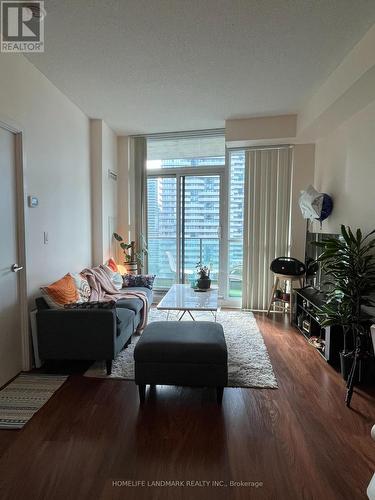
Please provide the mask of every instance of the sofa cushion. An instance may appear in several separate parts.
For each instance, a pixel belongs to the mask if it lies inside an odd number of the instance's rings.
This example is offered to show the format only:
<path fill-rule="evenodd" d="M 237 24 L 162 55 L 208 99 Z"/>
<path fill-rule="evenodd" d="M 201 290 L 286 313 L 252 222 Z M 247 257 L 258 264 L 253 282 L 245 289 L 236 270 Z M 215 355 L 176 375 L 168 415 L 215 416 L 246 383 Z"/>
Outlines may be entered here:
<path fill-rule="evenodd" d="M 132 311 L 136 314 L 141 310 L 143 306 L 143 301 L 136 297 L 132 298 L 127 298 L 119 299 L 116 304 L 116 308 L 121 309 L 128 309 Z"/>
<path fill-rule="evenodd" d="M 106 265 L 115 272 L 119 272 L 118 266 L 117 265 L 113 258 L 111 258 L 107 261 Z"/>
<path fill-rule="evenodd" d="M 125 274 L 123 277 L 123 284 L 124 288 L 144 287 L 149 289 L 152 290 L 154 281 L 156 276 L 157 275 L 153 275 L 149 274 L 147 275 L 137 274 L 139 275 L 133 274 Z"/>
<path fill-rule="evenodd" d="M 119 299 L 116 304 L 116 307 L 121 308 L 127 308 L 135 312 L 135 314 L 139 313 L 143 306 L 143 302 L 139 298 L 135 297 Z M 151 305 L 152 301 L 153 294 L 151 290 L 147 288 L 143 287 L 132 287 L 130 291 L 140 291 L 146 294 L 148 301 L 149 305 Z M 122 289 L 125 291 L 127 289 Z"/>
<path fill-rule="evenodd" d="M 205 364 L 210 363 L 227 364 L 227 351 L 223 328 L 219 323 L 198 321 L 194 322 L 162 321 L 151 323 L 147 326 L 138 342 L 134 351 L 134 357 L 136 362 L 150 363 L 186 363 L 197 364 L 201 363 Z"/>
<path fill-rule="evenodd" d="M 121 290 L 123 285 L 123 280 L 121 274 L 118 272 L 114 272 L 108 265 L 104 265 L 103 267 L 107 273 L 113 285 L 117 290 Z"/>
<path fill-rule="evenodd" d="M 132 311 L 128 309 L 122 309 L 120 308 L 116 310 L 116 314 L 118 319 L 117 326 L 117 336 L 121 335 L 121 333 L 124 328 L 127 329 L 130 327 L 133 332 L 133 326 L 135 313 Z"/>
<path fill-rule="evenodd" d="M 131 291 L 140 291 L 145 293 L 147 297 L 149 304 L 150 305 L 151 305 L 153 298 L 153 291 L 148 288 L 144 287 L 131 287 Z M 126 289 L 125 290 L 126 292 Z"/>
<path fill-rule="evenodd" d="M 57 309 L 63 308 L 65 304 L 73 303 L 78 302 L 79 298 L 79 294 L 76 288 L 73 277 L 69 274 L 66 274 L 64 277 L 48 286 L 41 287 L 42 294 L 50 308 Z"/>
<path fill-rule="evenodd" d="M 77 291 L 79 295 L 79 302 L 86 302 L 89 300 L 91 293 L 91 289 L 89 285 L 88 280 L 80 273 L 70 273 L 74 281 Z"/>

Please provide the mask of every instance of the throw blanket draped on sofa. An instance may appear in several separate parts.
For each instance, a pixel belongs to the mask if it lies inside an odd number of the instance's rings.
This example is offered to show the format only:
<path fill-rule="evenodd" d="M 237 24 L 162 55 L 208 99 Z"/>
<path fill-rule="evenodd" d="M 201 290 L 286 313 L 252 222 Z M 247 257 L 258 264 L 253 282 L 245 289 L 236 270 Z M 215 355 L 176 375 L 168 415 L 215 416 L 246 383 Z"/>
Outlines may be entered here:
<path fill-rule="evenodd" d="M 91 269 L 87 268 L 80 273 L 85 276 L 91 289 L 90 302 L 97 301 L 105 301 L 118 300 L 124 298 L 132 298 L 137 297 L 142 301 L 143 305 L 141 312 L 141 322 L 138 328 L 138 331 L 142 331 L 145 327 L 147 323 L 148 307 L 148 302 L 146 294 L 141 291 L 135 291 L 126 289 L 118 290 L 114 287 L 109 274 L 105 267 L 101 265 Z"/>

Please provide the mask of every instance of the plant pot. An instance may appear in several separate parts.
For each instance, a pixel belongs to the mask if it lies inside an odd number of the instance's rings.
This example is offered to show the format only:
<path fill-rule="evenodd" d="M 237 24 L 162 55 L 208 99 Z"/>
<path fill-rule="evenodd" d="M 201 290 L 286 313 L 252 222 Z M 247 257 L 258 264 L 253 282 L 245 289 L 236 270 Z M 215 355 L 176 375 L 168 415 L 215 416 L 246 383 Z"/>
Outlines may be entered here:
<path fill-rule="evenodd" d="M 345 353 L 342 351 L 338 354 L 340 354 L 340 364 L 341 374 L 344 380 L 347 380 L 351 369 L 352 368 L 353 360 L 354 359 L 352 353 Z"/>
<path fill-rule="evenodd" d="M 208 278 L 201 278 L 197 280 L 197 287 L 202 290 L 206 290 L 210 289 L 211 284 L 211 280 Z"/>
<path fill-rule="evenodd" d="M 127 274 L 137 275 L 138 273 L 138 263 L 135 261 L 131 262 L 124 263 L 126 268 Z"/>

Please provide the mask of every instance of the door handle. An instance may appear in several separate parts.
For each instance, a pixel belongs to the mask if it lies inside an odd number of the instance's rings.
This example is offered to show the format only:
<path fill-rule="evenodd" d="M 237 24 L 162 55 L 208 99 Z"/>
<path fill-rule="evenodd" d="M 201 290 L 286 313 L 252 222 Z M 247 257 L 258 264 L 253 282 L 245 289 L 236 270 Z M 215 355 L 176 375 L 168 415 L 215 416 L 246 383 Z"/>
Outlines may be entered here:
<path fill-rule="evenodd" d="M 14 263 L 16 264 L 13 264 L 11 268 L 12 272 L 15 272 L 16 273 L 22 270 L 23 270 L 23 266 L 18 266 L 18 264 Z"/>

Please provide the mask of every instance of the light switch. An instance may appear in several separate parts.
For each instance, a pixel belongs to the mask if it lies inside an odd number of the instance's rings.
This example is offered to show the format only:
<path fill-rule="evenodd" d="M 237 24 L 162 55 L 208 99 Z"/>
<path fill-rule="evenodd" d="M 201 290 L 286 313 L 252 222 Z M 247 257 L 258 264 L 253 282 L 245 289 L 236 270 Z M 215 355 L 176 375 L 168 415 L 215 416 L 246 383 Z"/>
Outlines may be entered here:
<path fill-rule="evenodd" d="M 48 232 L 44 231 L 44 244 L 47 245 L 48 243 L 48 239 L 49 237 Z"/>
<path fill-rule="evenodd" d="M 38 198 L 34 196 L 28 196 L 28 205 L 30 208 L 34 208 L 38 206 L 39 202 Z"/>

